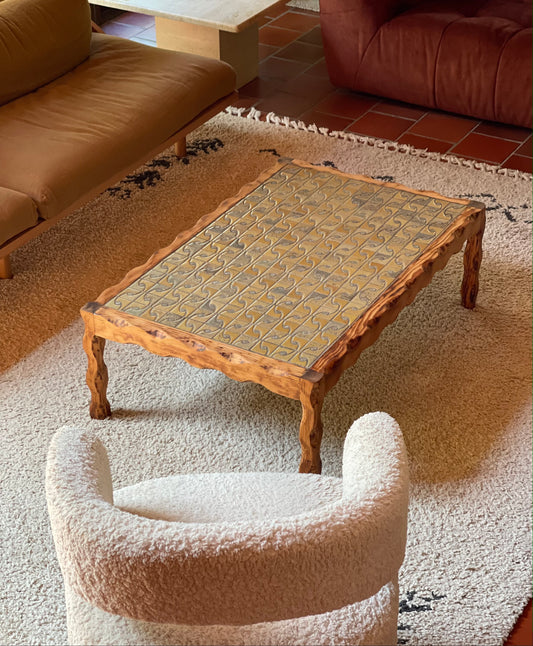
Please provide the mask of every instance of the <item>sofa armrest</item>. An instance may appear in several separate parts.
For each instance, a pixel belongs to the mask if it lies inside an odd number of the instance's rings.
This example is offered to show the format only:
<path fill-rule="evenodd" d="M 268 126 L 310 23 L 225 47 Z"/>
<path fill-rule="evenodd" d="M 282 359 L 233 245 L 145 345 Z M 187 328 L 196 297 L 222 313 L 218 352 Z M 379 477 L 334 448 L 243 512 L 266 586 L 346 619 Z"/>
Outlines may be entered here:
<path fill-rule="evenodd" d="M 37 224 L 39 217 L 37 207 L 33 200 L 25 194 L 18 191 L 0 186 L 0 246 L 13 237 L 21 233 L 27 229 Z"/>
<path fill-rule="evenodd" d="M 352 87 L 364 53 L 372 39 L 382 25 L 414 3 L 401 0 L 320 0 L 320 15 L 322 35 L 327 66 L 331 82 L 336 85 L 343 87 Z"/>

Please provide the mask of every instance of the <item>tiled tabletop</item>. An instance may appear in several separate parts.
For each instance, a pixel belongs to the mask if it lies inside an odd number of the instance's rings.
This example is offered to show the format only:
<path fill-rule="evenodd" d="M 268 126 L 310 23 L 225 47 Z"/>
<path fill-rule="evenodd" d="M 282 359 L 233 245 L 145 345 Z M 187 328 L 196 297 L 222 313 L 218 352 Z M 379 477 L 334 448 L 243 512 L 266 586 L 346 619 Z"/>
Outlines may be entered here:
<path fill-rule="evenodd" d="M 409 190 L 292 163 L 288 163 L 108 302 L 106 307 L 307 369 L 388 289 L 398 276 L 432 244 L 466 208 L 464 202 L 420 194 Z"/>

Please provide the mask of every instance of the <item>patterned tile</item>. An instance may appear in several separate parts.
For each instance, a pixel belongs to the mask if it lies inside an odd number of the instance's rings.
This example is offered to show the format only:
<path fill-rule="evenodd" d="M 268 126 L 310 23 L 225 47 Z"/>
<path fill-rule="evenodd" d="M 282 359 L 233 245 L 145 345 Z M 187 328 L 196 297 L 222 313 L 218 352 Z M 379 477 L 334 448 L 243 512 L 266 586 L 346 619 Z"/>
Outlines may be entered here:
<path fill-rule="evenodd" d="M 320 168 L 308 168 L 289 162 L 189 240 L 108 302 L 106 306 L 132 315 L 306 368 L 310 367 L 390 286 L 405 268 L 451 225 L 465 207 L 455 200 L 421 195 L 411 191 L 336 174 Z"/>

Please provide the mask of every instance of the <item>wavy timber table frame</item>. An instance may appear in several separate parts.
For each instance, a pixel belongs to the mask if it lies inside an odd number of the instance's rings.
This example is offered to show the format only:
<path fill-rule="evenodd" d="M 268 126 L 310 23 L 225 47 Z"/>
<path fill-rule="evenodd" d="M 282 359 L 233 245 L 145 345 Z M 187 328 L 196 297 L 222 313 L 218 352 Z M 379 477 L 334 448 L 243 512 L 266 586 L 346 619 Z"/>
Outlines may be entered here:
<path fill-rule="evenodd" d="M 108 375 L 103 356 L 105 340 L 139 345 L 154 354 L 182 358 L 195 367 L 217 369 L 236 381 L 254 381 L 276 393 L 302 402 L 302 416 L 299 436 L 302 453 L 299 471 L 321 473 L 320 445 L 323 431 L 321 413 L 324 397 L 344 372 L 431 280 L 466 243 L 461 295 L 463 307 L 474 308 L 478 289 L 485 215 L 484 204 L 446 197 L 292 160 L 281 160 L 276 167 L 263 173 L 256 181 L 243 187 L 237 196 L 223 202 L 216 211 L 201 218 L 193 228 L 178 235 L 172 244 L 154 254 L 145 264 L 130 271 L 120 283 L 104 291 L 96 302 L 87 303 L 80 311 L 86 327 L 83 342 L 88 359 L 87 382 L 91 392 L 90 417 L 102 419 L 112 414 L 106 395 Z"/>

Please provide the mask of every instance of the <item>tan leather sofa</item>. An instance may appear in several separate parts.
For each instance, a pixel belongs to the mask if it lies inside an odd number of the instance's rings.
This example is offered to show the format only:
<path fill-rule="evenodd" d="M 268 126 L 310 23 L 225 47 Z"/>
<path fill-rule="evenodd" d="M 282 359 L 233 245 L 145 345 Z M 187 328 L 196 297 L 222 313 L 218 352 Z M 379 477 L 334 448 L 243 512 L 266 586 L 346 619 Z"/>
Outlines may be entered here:
<path fill-rule="evenodd" d="M 88 0 L 0 0 L 0 278 L 12 275 L 8 254 L 176 141 L 177 150 L 184 153 L 185 135 L 229 104 L 235 97 L 235 75 L 233 69 L 223 62 L 183 53 L 162 50 L 100 33 L 92 33 Z"/>

